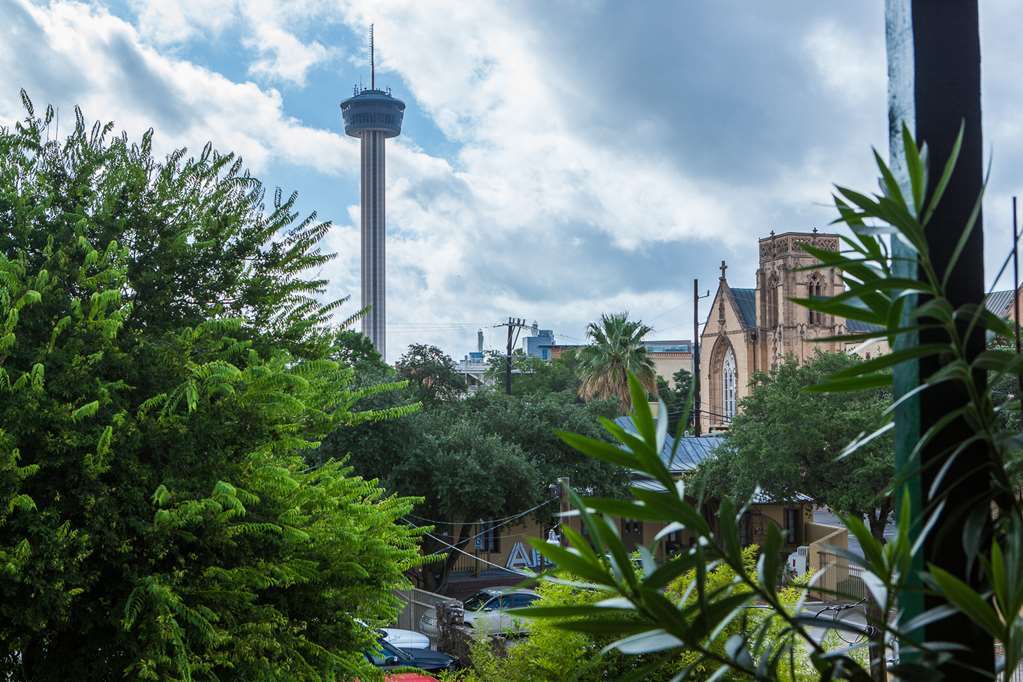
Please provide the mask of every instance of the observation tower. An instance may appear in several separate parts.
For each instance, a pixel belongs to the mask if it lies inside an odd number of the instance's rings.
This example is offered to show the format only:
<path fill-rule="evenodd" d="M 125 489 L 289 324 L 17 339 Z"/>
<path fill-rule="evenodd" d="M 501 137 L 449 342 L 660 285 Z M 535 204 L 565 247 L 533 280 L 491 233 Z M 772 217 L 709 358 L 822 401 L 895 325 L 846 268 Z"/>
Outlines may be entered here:
<path fill-rule="evenodd" d="M 385 216 L 385 139 L 400 135 L 405 103 L 391 96 L 390 90 L 376 90 L 373 30 L 370 26 L 371 85 L 369 89 L 356 87 L 353 96 L 341 102 L 340 106 L 346 134 L 361 139 L 361 304 L 369 310 L 362 320 L 362 330 L 386 361 L 386 281 L 385 248 L 386 227 Z"/>

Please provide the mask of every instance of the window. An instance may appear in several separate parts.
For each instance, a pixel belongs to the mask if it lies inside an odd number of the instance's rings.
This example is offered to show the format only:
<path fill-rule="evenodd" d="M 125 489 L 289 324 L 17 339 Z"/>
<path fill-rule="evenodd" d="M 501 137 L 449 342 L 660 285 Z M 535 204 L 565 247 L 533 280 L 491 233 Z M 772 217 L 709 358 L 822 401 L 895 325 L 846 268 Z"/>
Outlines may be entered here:
<path fill-rule="evenodd" d="M 463 608 L 468 611 L 477 611 L 483 608 L 491 600 L 492 596 L 491 594 L 484 592 L 479 592 L 466 599 L 463 603 Z"/>
<path fill-rule="evenodd" d="M 774 329 L 778 324 L 778 280 L 773 274 L 768 284 L 766 309 L 766 327 Z"/>
<path fill-rule="evenodd" d="M 737 380 L 736 369 L 736 363 L 733 350 L 729 347 L 726 351 L 723 363 L 722 373 L 723 389 L 723 415 L 727 420 L 731 420 L 735 416 L 736 408 L 736 384 Z"/>
<path fill-rule="evenodd" d="M 622 530 L 623 534 L 642 535 L 643 529 L 641 521 L 629 520 L 622 520 Z"/>
<path fill-rule="evenodd" d="M 813 278 L 808 283 L 808 294 L 811 299 L 823 298 L 824 294 L 824 289 L 823 284 L 819 279 Z M 810 310 L 808 314 L 809 324 L 824 324 L 824 314 L 818 311 Z"/>
<path fill-rule="evenodd" d="M 479 528 L 479 534 L 476 540 L 476 549 L 483 552 L 500 552 L 500 533 L 494 523 L 490 522 L 481 522 Z"/>
<path fill-rule="evenodd" d="M 526 594 L 514 594 L 502 596 L 502 608 L 523 608 L 529 606 L 540 597 L 538 595 Z"/>
<path fill-rule="evenodd" d="M 797 545 L 800 541 L 800 510 L 795 508 L 786 508 L 784 511 L 785 526 L 787 543 L 791 545 Z"/>

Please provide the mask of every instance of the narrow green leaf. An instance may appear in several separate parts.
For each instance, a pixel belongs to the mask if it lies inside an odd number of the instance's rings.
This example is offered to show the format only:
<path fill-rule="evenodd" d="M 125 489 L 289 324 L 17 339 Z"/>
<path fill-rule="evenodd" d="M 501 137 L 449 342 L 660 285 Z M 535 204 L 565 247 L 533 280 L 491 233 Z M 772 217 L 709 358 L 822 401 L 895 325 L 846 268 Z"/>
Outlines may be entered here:
<path fill-rule="evenodd" d="M 930 564 L 928 575 L 944 597 L 955 606 L 958 610 L 966 615 L 983 628 L 988 634 L 997 639 L 1004 639 L 1006 634 L 1000 621 L 994 610 L 984 599 L 967 584 L 938 566 Z"/>
<path fill-rule="evenodd" d="M 921 344 L 895 350 L 867 361 L 863 361 L 831 375 L 830 379 L 845 379 L 860 376 L 901 364 L 906 361 L 938 354 L 949 351 L 949 346 L 945 344 Z"/>

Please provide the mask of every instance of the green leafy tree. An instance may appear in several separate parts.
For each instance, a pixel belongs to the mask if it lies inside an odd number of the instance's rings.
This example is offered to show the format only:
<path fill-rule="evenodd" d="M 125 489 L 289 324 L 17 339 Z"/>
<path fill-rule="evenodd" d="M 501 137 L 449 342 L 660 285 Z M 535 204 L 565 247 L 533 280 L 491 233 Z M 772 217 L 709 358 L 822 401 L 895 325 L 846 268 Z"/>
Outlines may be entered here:
<path fill-rule="evenodd" d="M 411 522 L 422 525 L 426 519 L 443 521 L 432 534 L 441 540 L 425 539 L 426 552 L 444 554 L 447 561 L 424 566 L 424 582 L 435 589 L 446 582 L 450 568 L 461 554 L 448 548 L 448 544 L 466 550 L 471 528 L 465 524 L 513 515 L 550 499 L 549 486 L 565 475 L 575 484 L 610 495 L 625 492 L 627 473 L 580 455 L 556 436 L 556 430 L 568 429 L 601 438 L 600 417 L 611 417 L 616 411 L 615 402 L 603 401 L 581 404 L 569 393 L 508 396 L 495 391 L 484 391 L 463 400 L 427 404 L 422 412 L 402 419 L 367 423 L 337 430 L 326 439 L 317 456 L 327 459 L 352 453 L 351 461 L 361 475 L 377 479 L 391 492 L 423 498 Z M 537 510 L 538 518 L 551 520 L 554 504 Z"/>
<path fill-rule="evenodd" d="M 513 363 L 512 392 L 516 395 L 537 395 L 569 391 L 573 396 L 577 395 L 581 384 L 578 371 L 578 354 L 573 350 L 566 351 L 560 357 L 547 361 L 540 358 L 527 356 L 521 349 L 517 349 L 512 356 Z M 492 351 L 487 354 L 487 379 L 496 386 L 503 386 L 505 369 L 505 355 Z"/>
<path fill-rule="evenodd" d="M 241 171 L 241 160 L 206 149 L 189 160 L 182 149 L 161 162 L 151 155 L 151 131 L 137 144 L 110 135 L 112 125 L 87 127 L 81 113 L 66 140 L 54 136 L 52 110 L 37 118 L 26 96 L 27 119 L 0 133 L 0 556 L 0 677 L 24 679 L 327 679 L 374 676 L 362 653 L 375 639 L 365 623 L 387 623 L 397 610 L 393 590 L 407 584 L 404 573 L 418 563 L 418 532 L 395 522 L 411 510 L 414 500 L 389 496 L 336 460 L 311 469 L 302 457 L 333 429 L 405 410 L 358 414 L 347 409 L 367 391 L 353 388 L 353 370 L 328 358 L 336 331 L 327 322 L 339 303 L 319 304 L 324 284 L 304 274 L 330 257 L 314 248 L 328 225 L 295 218 L 294 199 L 276 194 L 268 207 L 260 183 Z"/>
<path fill-rule="evenodd" d="M 428 404 L 456 399 L 466 392 L 466 381 L 456 370 L 454 360 L 437 347 L 425 344 L 412 344 L 396 363 L 396 370 L 401 379 L 408 381 L 411 390 L 416 399 Z"/>
<path fill-rule="evenodd" d="M 707 494 L 728 495 L 735 499 L 749 499 L 757 486 L 774 499 L 795 501 L 801 495 L 809 495 L 816 504 L 830 507 L 837 512 L 866 518 L 873 535 L 881 541 L 892 511 L 892 499 L 886 492 L 894 473 L 894 448 L 890 434 L 883 434 L 847 456 L 839 458 L 846 446 L 861 434 L 871 432 L 891 403 L 891 392 L 884 387 L 843 394 L 813 394 L 805 389 L 820 383 L 830 374 L 859 365 L 860 361 L 843 353 L 819 353 L 803 364 L 790 357 L 770 372 L 754 376 L 750 395 L 744 399 L 717 456 L 704 466 L 699 476 Z"/>
<path fill-rule="evenodd" d="M 692 398 L 690 394 L 692 389 L 692 374 L 688 370 L 679 369 L 672 376 L 673 385 L 662 377 L 658 375 L 656 379 L 657 383 L 657 396 L 663 401 L 668 412 L 669 420 L 669 433 L 677 433 L 681 416 L 687 412 L 687 407 Z"/>
<path fill-rule="evenodd" d="M 630 409 L 630 397 L 628 385 L 628 374 L 634 374 L 649 394 L 657 394 L 656 375 L 654 365 L 643 344 L 643 339 L 653 329 L 639 321 L 629 320 L 628 313 L 602 314 L 601 321 L 588 324 L 587 336 L 591 343 L 579 350 L 579 371 L 582 382 L 578 393 L 584 400 L 601 399 L 616 399 L 623 413 Z"/>

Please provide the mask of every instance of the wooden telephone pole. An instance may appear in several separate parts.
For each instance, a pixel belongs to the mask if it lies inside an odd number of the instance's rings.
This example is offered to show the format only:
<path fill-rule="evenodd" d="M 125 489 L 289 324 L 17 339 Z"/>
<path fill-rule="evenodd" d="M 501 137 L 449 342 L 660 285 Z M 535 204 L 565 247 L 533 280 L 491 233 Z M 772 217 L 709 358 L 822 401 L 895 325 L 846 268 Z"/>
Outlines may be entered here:
<path fill-rule="evenodd" d="M 513 318 L 509 317 L 507 322 L 495 325 L 495 328 L 500 327 L 507 327 L 507 345 L 505 375 L 505 388 L 508 395 L 512 395 L 512 355 L 514 346 L 518 339 L 519 332 L 527 326 L 525 320 L 521 318 Z"/>
<path fill-rule="evenodd" d="M 701 395 L 700 372 L 699 309 L 699 300 L 710 295 L 709 289 L 702 297 L 698 292 L 699 288 L 698 279 L 693 279 L 693 375 L 692 379 L 693 385 L 693 400 L 692 411 L 694 427 L 694 435 L 701 436 Z"/>

